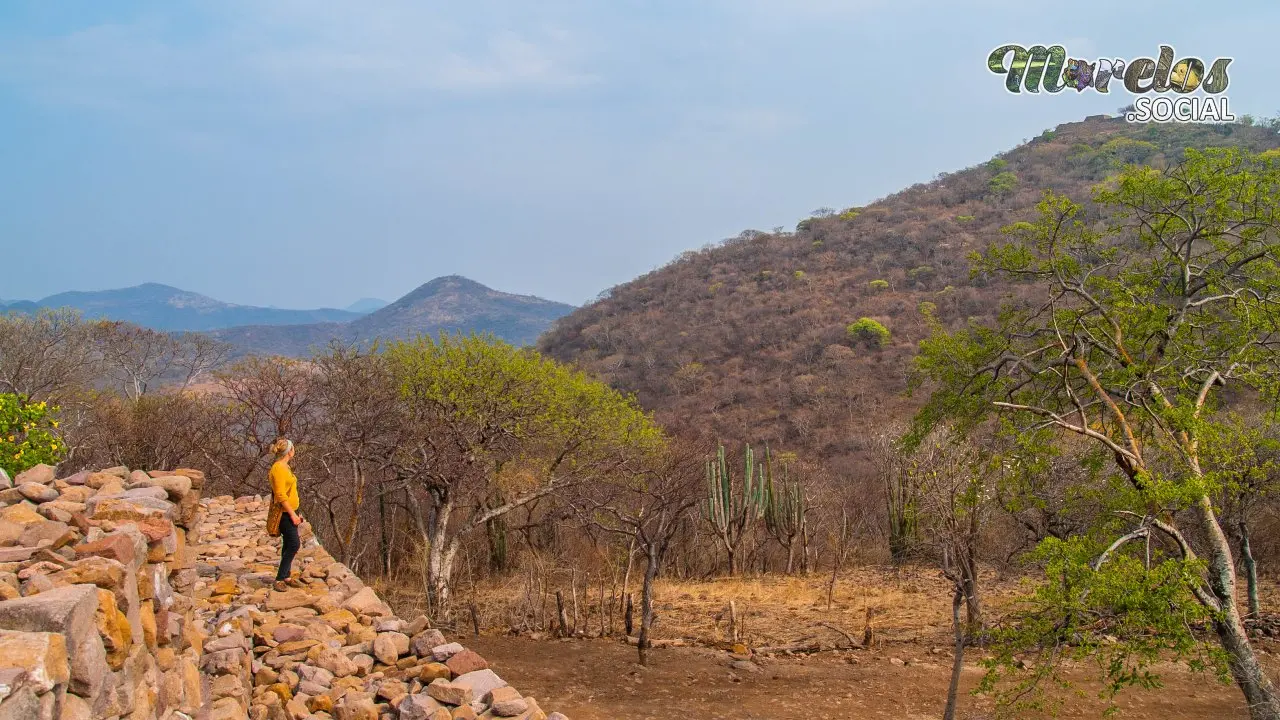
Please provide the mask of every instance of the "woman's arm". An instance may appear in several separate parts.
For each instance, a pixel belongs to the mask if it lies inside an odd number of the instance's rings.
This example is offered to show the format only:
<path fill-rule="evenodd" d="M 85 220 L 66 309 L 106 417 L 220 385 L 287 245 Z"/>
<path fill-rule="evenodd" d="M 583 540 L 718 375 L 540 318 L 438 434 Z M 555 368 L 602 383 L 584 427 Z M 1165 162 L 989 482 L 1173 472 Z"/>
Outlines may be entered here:
<path fill-rule="evenodd" d="M 292 495 L 296 498 L 298 497 L 297 486 L 297 479 L 290 468 L 286 467 L 287 477 L 290 492 L 288 494 Z M 300 526 L 302 522 L 301 516 L 297 514 L 298 502 L 295 500 L 292 508 L 285 502 L 285 507 L 291 519 L 296 526 Z"/>

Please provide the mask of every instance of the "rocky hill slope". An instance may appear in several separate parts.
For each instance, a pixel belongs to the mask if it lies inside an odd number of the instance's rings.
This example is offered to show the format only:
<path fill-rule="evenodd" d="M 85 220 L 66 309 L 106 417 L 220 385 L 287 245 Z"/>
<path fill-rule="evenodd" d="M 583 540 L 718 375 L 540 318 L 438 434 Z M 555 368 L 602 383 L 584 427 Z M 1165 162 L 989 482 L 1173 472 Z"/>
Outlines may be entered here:
<path fill-rule="evenodd" d="M 1157 163 L 1177 159 L 1185 147 L 1240 146 L 1259 151 L 1280 146 L 1276 131 L 1240 125 L 1211 126 L 1133 125 L 1118 119 L 1096 117 L 1061 126 L 982 165 L 935 178 L 863 207 L 818 215 L 800 222 L 794 232 L 747 232 L 720 245 L 686 253 L 666 266 L 613 289 L 606 297 L 565 317 L 539 341 L 539 348 L 555 358 L 573 362 L 632 392 L 667 425 L 710 428 L 727 441 L 765 441 L 822 462 L 846 476 L 865 474 L 868 436 L 909 417 L 916 401 L 904 396 L 911 360 L 926 329 L 918 308 L 931 302 L 945 323 L 991 318 L 1013 288 L 970 277 L 968 256 L 1000 239 L 1002 226 L 1031 217 L 1044 189 L 1051 188 L 1085 201 L 1091 187 L 1124 163 Z M 867 316 L 891 332 L 882 347 L 849 331 L 848 326 Z"/>

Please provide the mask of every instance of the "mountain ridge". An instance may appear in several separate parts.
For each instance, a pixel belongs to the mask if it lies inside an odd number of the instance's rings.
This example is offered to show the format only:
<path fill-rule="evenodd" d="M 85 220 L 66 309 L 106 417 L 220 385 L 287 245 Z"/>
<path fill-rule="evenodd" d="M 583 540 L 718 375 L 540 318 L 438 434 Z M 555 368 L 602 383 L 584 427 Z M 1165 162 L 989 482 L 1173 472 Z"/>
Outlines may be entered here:
<path fill-rule="evenodd" d="M 875 436 L 909 419 L 920 399 L 905 396 L 918 341 L 929 331 L 920 309 L 927 302 L 936 317 L 951 327 L 992 318 L 1004 301 L 1028 290 L 971 273 L 968 256 L 1001 240 L 1003 226 L 1031 218 L 1045 188 L 1068 193 L 1077 201 L 1088 201 L 1091 187 L 1125 163 L 1156 164 L 1177 161 L 1186 147 L 1242 147 L 1258 152 L 1280 148 L 1280 136 L 1272 129 L 1241 125 L 1137 125 L 1103 115 L 1053 129 L 984 163 L 917 184 L 869 204 L 802 219 L 793 231 L 768 233 L 750 230 L 721 244 L 687 252 L 662 267 L 602 293 L 600 298 L 563 318 L 539 341 L 539 350 L 556 359 L 576 364 L 636 398 L 667 427 L 709 429 L 727 442 L 767 443 L 818 461 L 842 476 L 868 478 Z M 883 344 L 849 327 L 865 317 L 890 331 Z"/>
<path fill-rule="evenodd" d="M 384 307 L 346 322 L 273 326 L 251 325 L 216 330 L 208 334 L 233 346 L 239 354 L 264 353 L 301 357 L 335 340 L 346 343 L 366 344 L 374 340 L 401 340 L 424 334 L 432 335 L 442 332 L 487 332 L 515 345 L 530 345 L 556 320 L 573 310 L 574 306 L 529 295 L 520 295 L 499 291 L 459 275 L 448 275 L 431 280 Z"/>
<path fill-rule="evenodd" d="M 225 302 L 202 294 L 155 282 L 148 282 L 133 286 L 93 291 L 68 291 L 51 295 L 38 301 L 21 301 L 2 306 L 0 310 L 29 312 L 42 308 L 72 307 L 91 319 L 101 318 L 130 322 L 161 331 L 206 331 L 249 324 L 284 325 L 323 322 L 340 322 L 357 318 L 361 314 L 332 308 L 301 310 L 270 308 Z"/>

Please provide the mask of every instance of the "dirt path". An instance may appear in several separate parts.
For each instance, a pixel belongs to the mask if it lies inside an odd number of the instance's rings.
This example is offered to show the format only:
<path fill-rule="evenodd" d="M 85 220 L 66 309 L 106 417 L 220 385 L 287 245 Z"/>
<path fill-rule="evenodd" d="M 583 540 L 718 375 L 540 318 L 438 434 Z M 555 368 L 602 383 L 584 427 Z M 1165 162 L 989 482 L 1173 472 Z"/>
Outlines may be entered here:
<path fill-rule="evenodd" d="M 861 718 L 892 718 L 896 720 L 933 720 L 940 718 L 949 677 L 949 657 L 915 656 L 910 646 L 898 647 L 899 654 L 830 653 L 804 658 L 777 659 L 762 665 L 760 672 L 732 670 L 725 652 L 699 648 L 654 649 L 651 668 L 637 666 L 634 648 L 610 641 L 537 641 L 516 636 L 467 638 L 467 644 L 483 654 L 500 674 L 520 677 L 522 689 L 578 720 L 653 720 L 690 716 L 706 720 L 799 720 Z M 1218 685 L 1212 678 L 1174 669 L 1166 673 L 1166 687 L 1157 691 L 1134 690 L 1121 695 L 1119 717 L 1135 720 L 1247 719 L 1241 697 L 1234 687 Z M 1070 702 L 1059 714 L 1065 718 L 1099 718 L 1105 706 L 1090 695 Z M 973 720 L 992 718 L 990 702 L 967 695 L 962 696 L 959 718 Z M 971 689 L 981 676 L 979 668 L 965 668 L 964 690 Z M 908 661 L 904 667 L 890 662 L 893 656 Z"/>

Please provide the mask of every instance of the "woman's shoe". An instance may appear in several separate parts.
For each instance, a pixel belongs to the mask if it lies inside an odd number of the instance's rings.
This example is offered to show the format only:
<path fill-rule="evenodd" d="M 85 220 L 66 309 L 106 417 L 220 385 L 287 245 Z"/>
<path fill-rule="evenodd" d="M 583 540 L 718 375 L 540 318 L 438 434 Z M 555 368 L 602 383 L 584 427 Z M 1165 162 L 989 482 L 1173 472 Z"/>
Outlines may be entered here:
<path fill-rule="evenodd" d="M 305 583 L 301 579 L 300 577 L 295 575 L 284 581 L 286 585 L 295 588 L 301 588 L 305 587 Z"/>
<path fill-rule="evenodd" d="M 280 592 L 286 592 L 290 587 L 287 583 L 287 581 L 277 580 L 272 586 L 275 591 Z"/>

